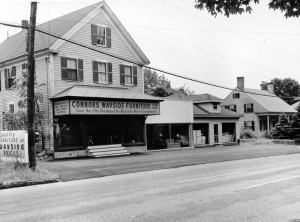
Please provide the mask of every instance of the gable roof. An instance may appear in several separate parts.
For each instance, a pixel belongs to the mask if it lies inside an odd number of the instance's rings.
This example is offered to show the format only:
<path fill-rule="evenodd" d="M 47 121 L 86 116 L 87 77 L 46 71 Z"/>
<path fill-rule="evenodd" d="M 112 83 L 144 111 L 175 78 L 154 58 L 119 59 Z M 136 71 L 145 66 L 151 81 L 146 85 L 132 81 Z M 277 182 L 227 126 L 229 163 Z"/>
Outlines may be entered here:
<path fill-rule="evenodd" d="M 75 85 L 55 95 L 51 98 L 49 99 L 54 100 L 72 98 L 77 98 L 86 99 L 90 98 L 97 99 L 108 99 L 106 98 L 112 99 L 133 100 L 137 100 L 158 101 L 162 101 L 164 100 L 160 97 L 155 97 L 125 88 L 109 87 L 94 86 L 88 85 Z"/>
<path fill-rule="evenodd" d="M 296 102 L 290 106 L 292 107 L 292 108 L 296 110 L 297 106 L 298 108 L 299 102 L 298 100 L 297 102 Z"/>
<path fill-rule="evenodd" d="M 121 23 L 114 14 L 105 1 L 102 1 L 86 7 L 72 12 L 49 21 L 36 26 L 38 29 L 46 31 L 58 36 L 63 37 L 67 33 L 71 31 L 78 23 L 84 19 L 90 19 L 89 14 L 93 12 L 97 7 L 102 7 L 109 16 L 112 22 L 113 22 L 129 44 L 144 64 L 148 64 L 150 63 L 148 59 Z M 21 57 L 26 56 L 26 40 L 27 30 L 22 30 L 22 31 L 10 37 L 0 44 L 0 64 L 8 60 L 13 60 Z M 58 41 L 58 39 L 54 37 L 35 31 L 35 52 L 46 50 L 49 50 L 54 43 Z"/>
<path fill-rule="evenodd" d="M 294 113 L 295 111 L 292 107 L 280 98 L 269 92 L 265 90 L 261 90 L 245 88 L 245 91 L 251 93 L 247 93 L 247 95 L 261 105 L 266 111 L 266 112 L 283 113 L 281 112 L 288 113 Z M 250 94 L 253 93 L 255 94 Z M 256 95 L 259 94 L 261 95 Z"/>
<path fill-rule="evenodd" d="M 208 94 L 203 94 L 187 95 L 182 92 L 177 92 L 168 97 L 171 98 L 176 98 L 192 100 L 195 103 L 212 102 L 223 102 L 225 101 L 221 99 L 212 95 Z"/>
<path fill-rule="evenodd" d="M 194 118 L 239 118 L 243 116 L 242 114 L 239 114 L 230 110 L 228 110 L 223 107 L 221 107 L 221 112 L 219 113 L 213 113 L 209 112 L 203 108 L 198 105 L 194 104 L 193 108 Z"/>

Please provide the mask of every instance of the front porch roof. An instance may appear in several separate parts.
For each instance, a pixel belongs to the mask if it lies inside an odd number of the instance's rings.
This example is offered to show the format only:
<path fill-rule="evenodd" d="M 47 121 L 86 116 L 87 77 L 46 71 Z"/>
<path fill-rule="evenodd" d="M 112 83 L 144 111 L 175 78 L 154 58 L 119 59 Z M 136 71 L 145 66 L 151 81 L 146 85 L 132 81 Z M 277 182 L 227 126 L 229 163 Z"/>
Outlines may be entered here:
<path fill-rule="evenodd" d="M 128 89 L 129 88 L 106 87 L 87 85 L 75 85 L 57 94 L 50 98 L 50 100 L 58 100 L 70 98 L 95 99 L 116 99 L 127 100 L 152 101 L 159 102 L 163 101 L 163 99 L 159 97 L 155 97 L 142 93 L 141 92 Z"/>

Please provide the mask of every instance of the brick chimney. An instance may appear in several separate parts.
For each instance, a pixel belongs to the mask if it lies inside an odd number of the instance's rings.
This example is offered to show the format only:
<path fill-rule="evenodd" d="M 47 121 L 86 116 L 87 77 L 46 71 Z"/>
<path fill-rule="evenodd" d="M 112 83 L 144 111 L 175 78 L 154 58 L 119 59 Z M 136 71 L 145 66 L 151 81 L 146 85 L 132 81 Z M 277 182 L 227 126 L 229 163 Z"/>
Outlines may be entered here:
<path fill-rule="evenodd" d="M 267 86 L 267 91 L 271 93 L 272 94 L 274 94 L 274 84 L 272 83 L 268 83 Z"/>
<path fill-rule="evenodd" d="M 28 27 L 28 20 L 22 20 L 21 23 L 22 26 L 24 27 Z M 22 28 L 22 30 L 27 30 L 24 28 Z"/>
<path fill-rule="evenodd" d="M 237 77 L 237 86 L 240 90 L 244 91 L 244 77 Z"/>

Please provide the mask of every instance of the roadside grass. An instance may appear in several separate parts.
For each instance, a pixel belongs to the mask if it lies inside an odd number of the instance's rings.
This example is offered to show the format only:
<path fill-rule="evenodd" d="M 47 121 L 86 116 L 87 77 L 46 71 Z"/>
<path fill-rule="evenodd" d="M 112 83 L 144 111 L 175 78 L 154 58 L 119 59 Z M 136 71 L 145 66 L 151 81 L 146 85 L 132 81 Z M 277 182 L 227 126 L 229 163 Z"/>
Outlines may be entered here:
<path fill-rule="evenodd" d="M 29 168 L 27 164 L 24 164 L 17 161 L 15 162 L 6 162 L 0 161 L 0 184 L 6 185 L 14 182 L 25 181 L 38 181 L 45 180 L 58 179 L 59 177 L 57 174 L 49 172 L 49 171 L 38 164 L 35 171 L 33 171 Z"/>

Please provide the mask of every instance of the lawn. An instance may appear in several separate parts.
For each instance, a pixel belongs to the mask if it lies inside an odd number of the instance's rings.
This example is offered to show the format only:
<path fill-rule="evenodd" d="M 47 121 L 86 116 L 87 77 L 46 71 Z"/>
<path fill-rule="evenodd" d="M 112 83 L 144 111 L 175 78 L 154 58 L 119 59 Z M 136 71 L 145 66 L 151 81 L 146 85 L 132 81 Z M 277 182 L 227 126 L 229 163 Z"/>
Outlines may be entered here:
<path fill-rule="evenodd" d="M 8 185 L 15 182 L 38 181 L 49 180 L 58 179 L 59 177 L 58 175 L 50 172 L 49 171 L 38 164 L 35 171 L 33 171 L 29 168 L 27 164 L 23 164 L 19 162 L 6 162 L 0 161 L 0 184 L 4 185 Z"/>

